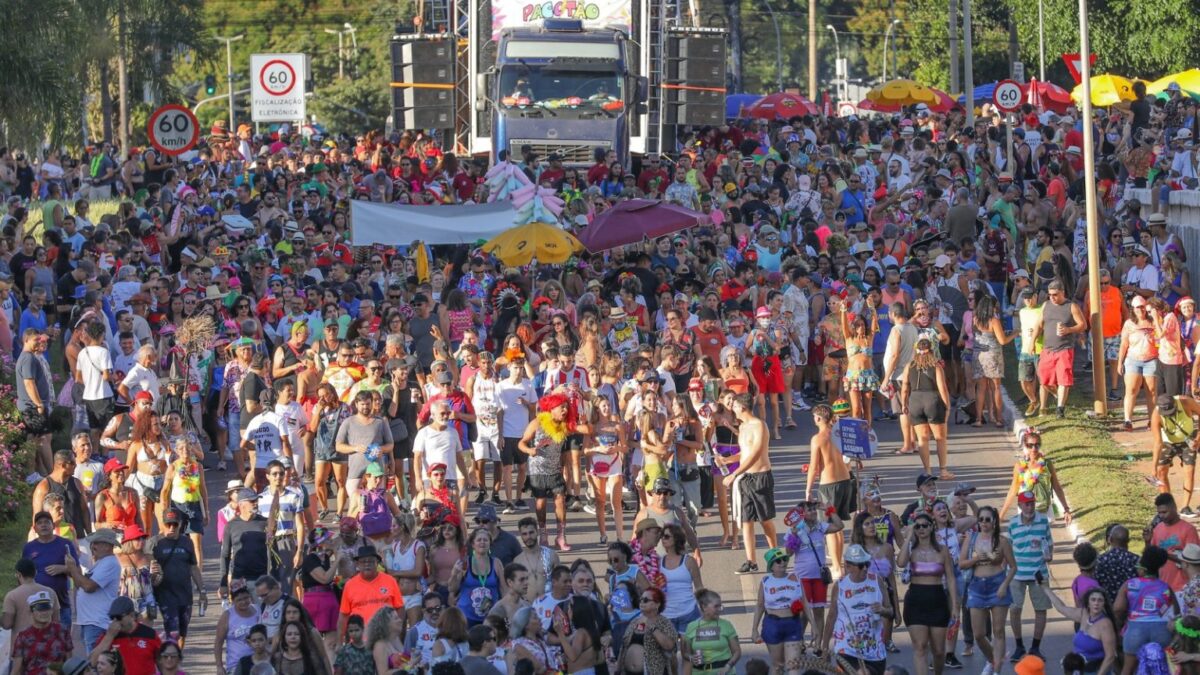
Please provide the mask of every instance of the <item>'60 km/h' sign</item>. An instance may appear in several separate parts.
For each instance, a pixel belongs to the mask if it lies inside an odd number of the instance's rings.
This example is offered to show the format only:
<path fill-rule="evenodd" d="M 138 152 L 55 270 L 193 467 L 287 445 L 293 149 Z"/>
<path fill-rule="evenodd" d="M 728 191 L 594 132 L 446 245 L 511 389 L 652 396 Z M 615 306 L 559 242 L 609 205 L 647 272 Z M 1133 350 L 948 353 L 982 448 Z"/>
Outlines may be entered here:
<path fill-rule="evenodd" d="M 196 117 L 188 108 L 174 104 L 170 104 L 157 109 L 149 118 L 147 130 L 151 145 L 157 150 L 170 155 L 179 155 L 192 149 L 197 144 L 199 137 L 199 125 Z"/>
<path fill-rule="evenodd" d="M 298 122 L 304 120 L 306 104 L 306 81 L 308 77 L 308 65 L 306 54 L 294 53 L 290 54 L 253 54 L 250 61 L 251 69 L 251 117 L 254 122 Z"/>
<path fill-rule="evenodd" d="M 1015 111 L 1020 108 L 1023 97 L 1023 89 L 1019 83 L 1010 79 L 999 81 L 995 87 L 993 94 L 993 101 L 997 108 L 1006 113 L 1010 113 Z"/>

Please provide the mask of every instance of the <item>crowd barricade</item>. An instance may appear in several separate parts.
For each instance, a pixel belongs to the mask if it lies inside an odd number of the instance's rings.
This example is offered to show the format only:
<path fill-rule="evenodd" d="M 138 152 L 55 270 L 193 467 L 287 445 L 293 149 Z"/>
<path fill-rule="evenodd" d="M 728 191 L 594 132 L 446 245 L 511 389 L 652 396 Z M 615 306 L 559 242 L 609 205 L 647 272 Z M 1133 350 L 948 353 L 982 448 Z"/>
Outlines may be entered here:
<path fill-rule="evenodd" d="M 1169 230 L 1181 239 L 1187 256 L 1187 266 L 1194 293 L 1200 280 L 1200 190 L 1177 190 L 1169 193 L 1167 216 Z M 1124 199 L 1137 198 L 1142 205 L 1141 217 L 1145 218 L 1151 214 L 1151 190 L 1147 188 L 1141 189 L 1125 189 Z"/>

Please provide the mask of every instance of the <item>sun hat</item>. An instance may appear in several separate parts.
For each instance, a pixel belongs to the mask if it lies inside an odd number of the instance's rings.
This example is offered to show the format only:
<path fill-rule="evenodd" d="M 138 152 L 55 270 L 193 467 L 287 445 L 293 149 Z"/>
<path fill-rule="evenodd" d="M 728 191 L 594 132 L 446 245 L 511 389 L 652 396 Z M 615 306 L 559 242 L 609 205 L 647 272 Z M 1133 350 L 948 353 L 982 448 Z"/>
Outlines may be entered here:
<path fill-rule="evenodd" d="M 791 558 L 785 549 L 779 547 L 775 547 L 768 550 L 765 554 L 764 558 L 768 569 L 776 562 L 781 560 L 786 562 Z"/>

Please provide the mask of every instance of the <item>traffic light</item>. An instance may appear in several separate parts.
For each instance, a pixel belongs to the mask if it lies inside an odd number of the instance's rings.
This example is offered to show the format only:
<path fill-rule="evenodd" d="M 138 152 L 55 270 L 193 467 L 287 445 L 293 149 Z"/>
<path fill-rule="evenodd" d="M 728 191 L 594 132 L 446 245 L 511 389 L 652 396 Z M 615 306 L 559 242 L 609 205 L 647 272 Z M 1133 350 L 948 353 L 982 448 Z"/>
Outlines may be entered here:
<path fill-rule="evenodd" d="M 205 76 L 205 88 L 206 94 L 210 96 L 215 95 L 217 88 L 216 77 L 211 74 Z"/>

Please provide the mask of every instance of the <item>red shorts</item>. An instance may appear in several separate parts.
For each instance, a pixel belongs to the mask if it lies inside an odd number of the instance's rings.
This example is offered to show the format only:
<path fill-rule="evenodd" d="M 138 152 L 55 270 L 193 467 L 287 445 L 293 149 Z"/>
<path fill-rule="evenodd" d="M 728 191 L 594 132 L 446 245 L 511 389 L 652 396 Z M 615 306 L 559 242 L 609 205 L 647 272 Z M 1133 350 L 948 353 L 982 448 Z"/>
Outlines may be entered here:
<path fill-rule="evenodd" d="M 820 578 L 801 578 L 801 582 L 805 597 L 810 606 L 815 607 L 823 607 L 827 606 L 827 587 Z"/>
<path fill-rule="evenodd" d="M 1074 350 L 1069 348 L 1064 350 L 1044 351 L 1039 355 L 1038 369 L 1039 379 L 1042 387 L 1073 386 L 1073 362 Z"/>
<path fill-rule="evenodd" d="M 779 356 L 773 355 L 771 356 L 754 356 L 751 365 L 751 372 L 761 394 L 782 394 L 786 391 L 781 363 Z"/>

